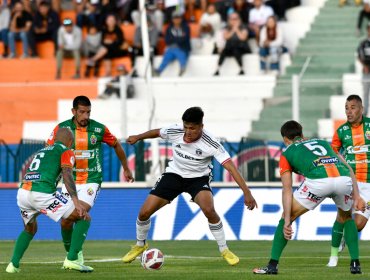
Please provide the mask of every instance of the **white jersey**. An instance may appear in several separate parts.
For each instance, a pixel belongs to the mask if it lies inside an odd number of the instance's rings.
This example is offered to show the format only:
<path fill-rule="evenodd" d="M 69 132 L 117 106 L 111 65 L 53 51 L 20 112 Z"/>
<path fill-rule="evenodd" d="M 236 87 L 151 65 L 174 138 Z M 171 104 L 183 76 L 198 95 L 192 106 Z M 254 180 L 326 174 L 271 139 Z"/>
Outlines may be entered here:
<path fill-rule="evenodd" d="M 229 154 L 219 142 L 204 129 L 201 138 L 194 142 L 188 143 L 184 141 L 184 132 L 183 125 L 173 125 L 171 126 L 160 129 L 160 137 L 172 143 L 173 154 L 173 158 L 166 169 L 166 172 L 174 173 L 179 175 L 184 178 L 195 178 L 209 175 L 212 168 L 211 162 L 213 157 L 222 165 L 231 159 Z"/>

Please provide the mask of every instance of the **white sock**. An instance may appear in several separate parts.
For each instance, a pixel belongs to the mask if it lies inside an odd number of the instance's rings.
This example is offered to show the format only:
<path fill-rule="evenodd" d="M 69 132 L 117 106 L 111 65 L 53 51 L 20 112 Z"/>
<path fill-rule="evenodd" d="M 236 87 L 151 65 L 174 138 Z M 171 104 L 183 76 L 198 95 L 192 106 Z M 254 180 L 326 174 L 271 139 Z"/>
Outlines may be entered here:
<path fill-rule="evenodd" d="M 214 224 L 209 223 L 209 227 L 219 247 L 219 251 L 221 252 L 228 248 L 227 244 L 226 243 L 225 235 L 222 222 L 221 219 L 218 223 Z"/>
<path fill-rule="evenodd" d="M 138 219 L 137 218 L 136 225 L 136 231 L 137 241 L 136 245 L 140 246 L 144 246 L 145 245 L 145 241 L 147 238 L 147 236 L 151 226 L 151 220 L 149 219 L 145 221 L 141 221 Z"/>

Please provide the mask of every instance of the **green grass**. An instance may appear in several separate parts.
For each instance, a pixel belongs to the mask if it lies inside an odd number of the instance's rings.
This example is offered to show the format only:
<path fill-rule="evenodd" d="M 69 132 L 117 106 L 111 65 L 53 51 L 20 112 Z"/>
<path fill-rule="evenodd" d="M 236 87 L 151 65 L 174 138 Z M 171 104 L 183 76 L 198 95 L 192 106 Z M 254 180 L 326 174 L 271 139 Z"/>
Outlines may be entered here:
<path fill-rule="evenodd" d="M 313 279 L 318 280 L 323 279 L 327 280 L 334 279 L 370 279 L 370 242 L 360 242 L 361 262 L 364 274 L 352 276 L 349 272 L 349 258 L 347 250 L 341 255 L 338 268 L 326 268 L 330 246 L 330 242 L 298 241 L 289 241 L 280 263 L 278 276 L 253 275 L 251 270 L 255 267 L 263 266 L 267 263 L 272 242 L 266 241 L 232 241 L 228 242 L 229 247 L 240 257 L 240 264 L 231 268 L 219 255 L 215 241 L 150 241 L 150 247 L 160 248 L 166 256 L 164 267 L 158 271 L 145 271 L 137 260 L 130 264 L 124 264 L 119 260 L 125 252 L 129 249 L 133 242 L 123 241 L 87 241 L 84 248 L 84 252 L 86 264 L 94 267 L 95 271 L 89 275 L 73 271 L 65 271 L 61 269 L 62 261 L 65 257 L 61 242 L 47 241 L 36 241 L 31 244 L 23 259 L 21 266 L 22 272 L 13 276 L 4 272 L 11 255 L 14 243 L 13 241 L 0 242 L 0 279 L 20 279 L 24 280 L 63 279 L 187 279 L 195 280 L 199 279 L 203 280 L 210 279 L 258 279 L 262 278 L 285 279 Z"/>

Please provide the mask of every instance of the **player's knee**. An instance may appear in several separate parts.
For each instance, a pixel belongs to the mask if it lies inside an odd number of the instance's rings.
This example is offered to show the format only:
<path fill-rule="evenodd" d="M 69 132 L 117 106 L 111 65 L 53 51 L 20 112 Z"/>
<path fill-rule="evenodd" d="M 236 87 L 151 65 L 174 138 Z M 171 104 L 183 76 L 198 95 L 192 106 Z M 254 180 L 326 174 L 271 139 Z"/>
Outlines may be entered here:
<path fill-rule="evenodd" d="M 202 210 L 205 216 L 209 219 L 217 218 L 218 216 L 216 212 L 214 207 L 212 206 L 208 206 L 210 207 L 206 207 L 202 208 Z"/>
<path fill-rule="evenodd" d="M 358 232 L 362 231 L 364 227 L 365 227 L 367 223 L 367 219 L 363 218 L 364 219 L 355 219 L 355 221 Z"/>
<path fill-rule="evenodd" d="M 37 223 L 35 222 L 31 223 L 27 223 L 29 224 L 25 225 L 25 231 L 29 233 L 30 234 L 35 235 L 37 231 Z"/>
<path fill-rule="evenodd" d="M 152 213 L 150 213 L 152 212 L 146 209 L 142 209 L 142 211 L 141 209 L 138 215 L 138 219 L 141 221 L 145 221 L 148 220 L 151 216 Z"/>
<path fill-rule="evenodd" d="M 61 222 L 61 227 L 64 229 L 72 229 L 73 225 L 73 221 L 72 221 L 68 219 L 62 219 Z"/>

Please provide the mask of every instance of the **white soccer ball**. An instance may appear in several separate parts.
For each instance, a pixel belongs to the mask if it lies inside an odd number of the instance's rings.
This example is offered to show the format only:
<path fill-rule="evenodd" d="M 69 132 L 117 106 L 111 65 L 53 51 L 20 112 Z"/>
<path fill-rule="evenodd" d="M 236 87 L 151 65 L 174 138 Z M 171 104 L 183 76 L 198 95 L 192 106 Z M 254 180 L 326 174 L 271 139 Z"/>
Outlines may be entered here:
<path fill-rule="evenodd" d="M 158 249 L 154 248 L 150 248 L 152 249 L 147 249 L 147 250 L 143 252 L 141 259 L 141 263 L 144 269 L 151 270 L 156 270 L 160 269 L 163 265 L 164 261 L 164 256 L 162 252 Z"/>

